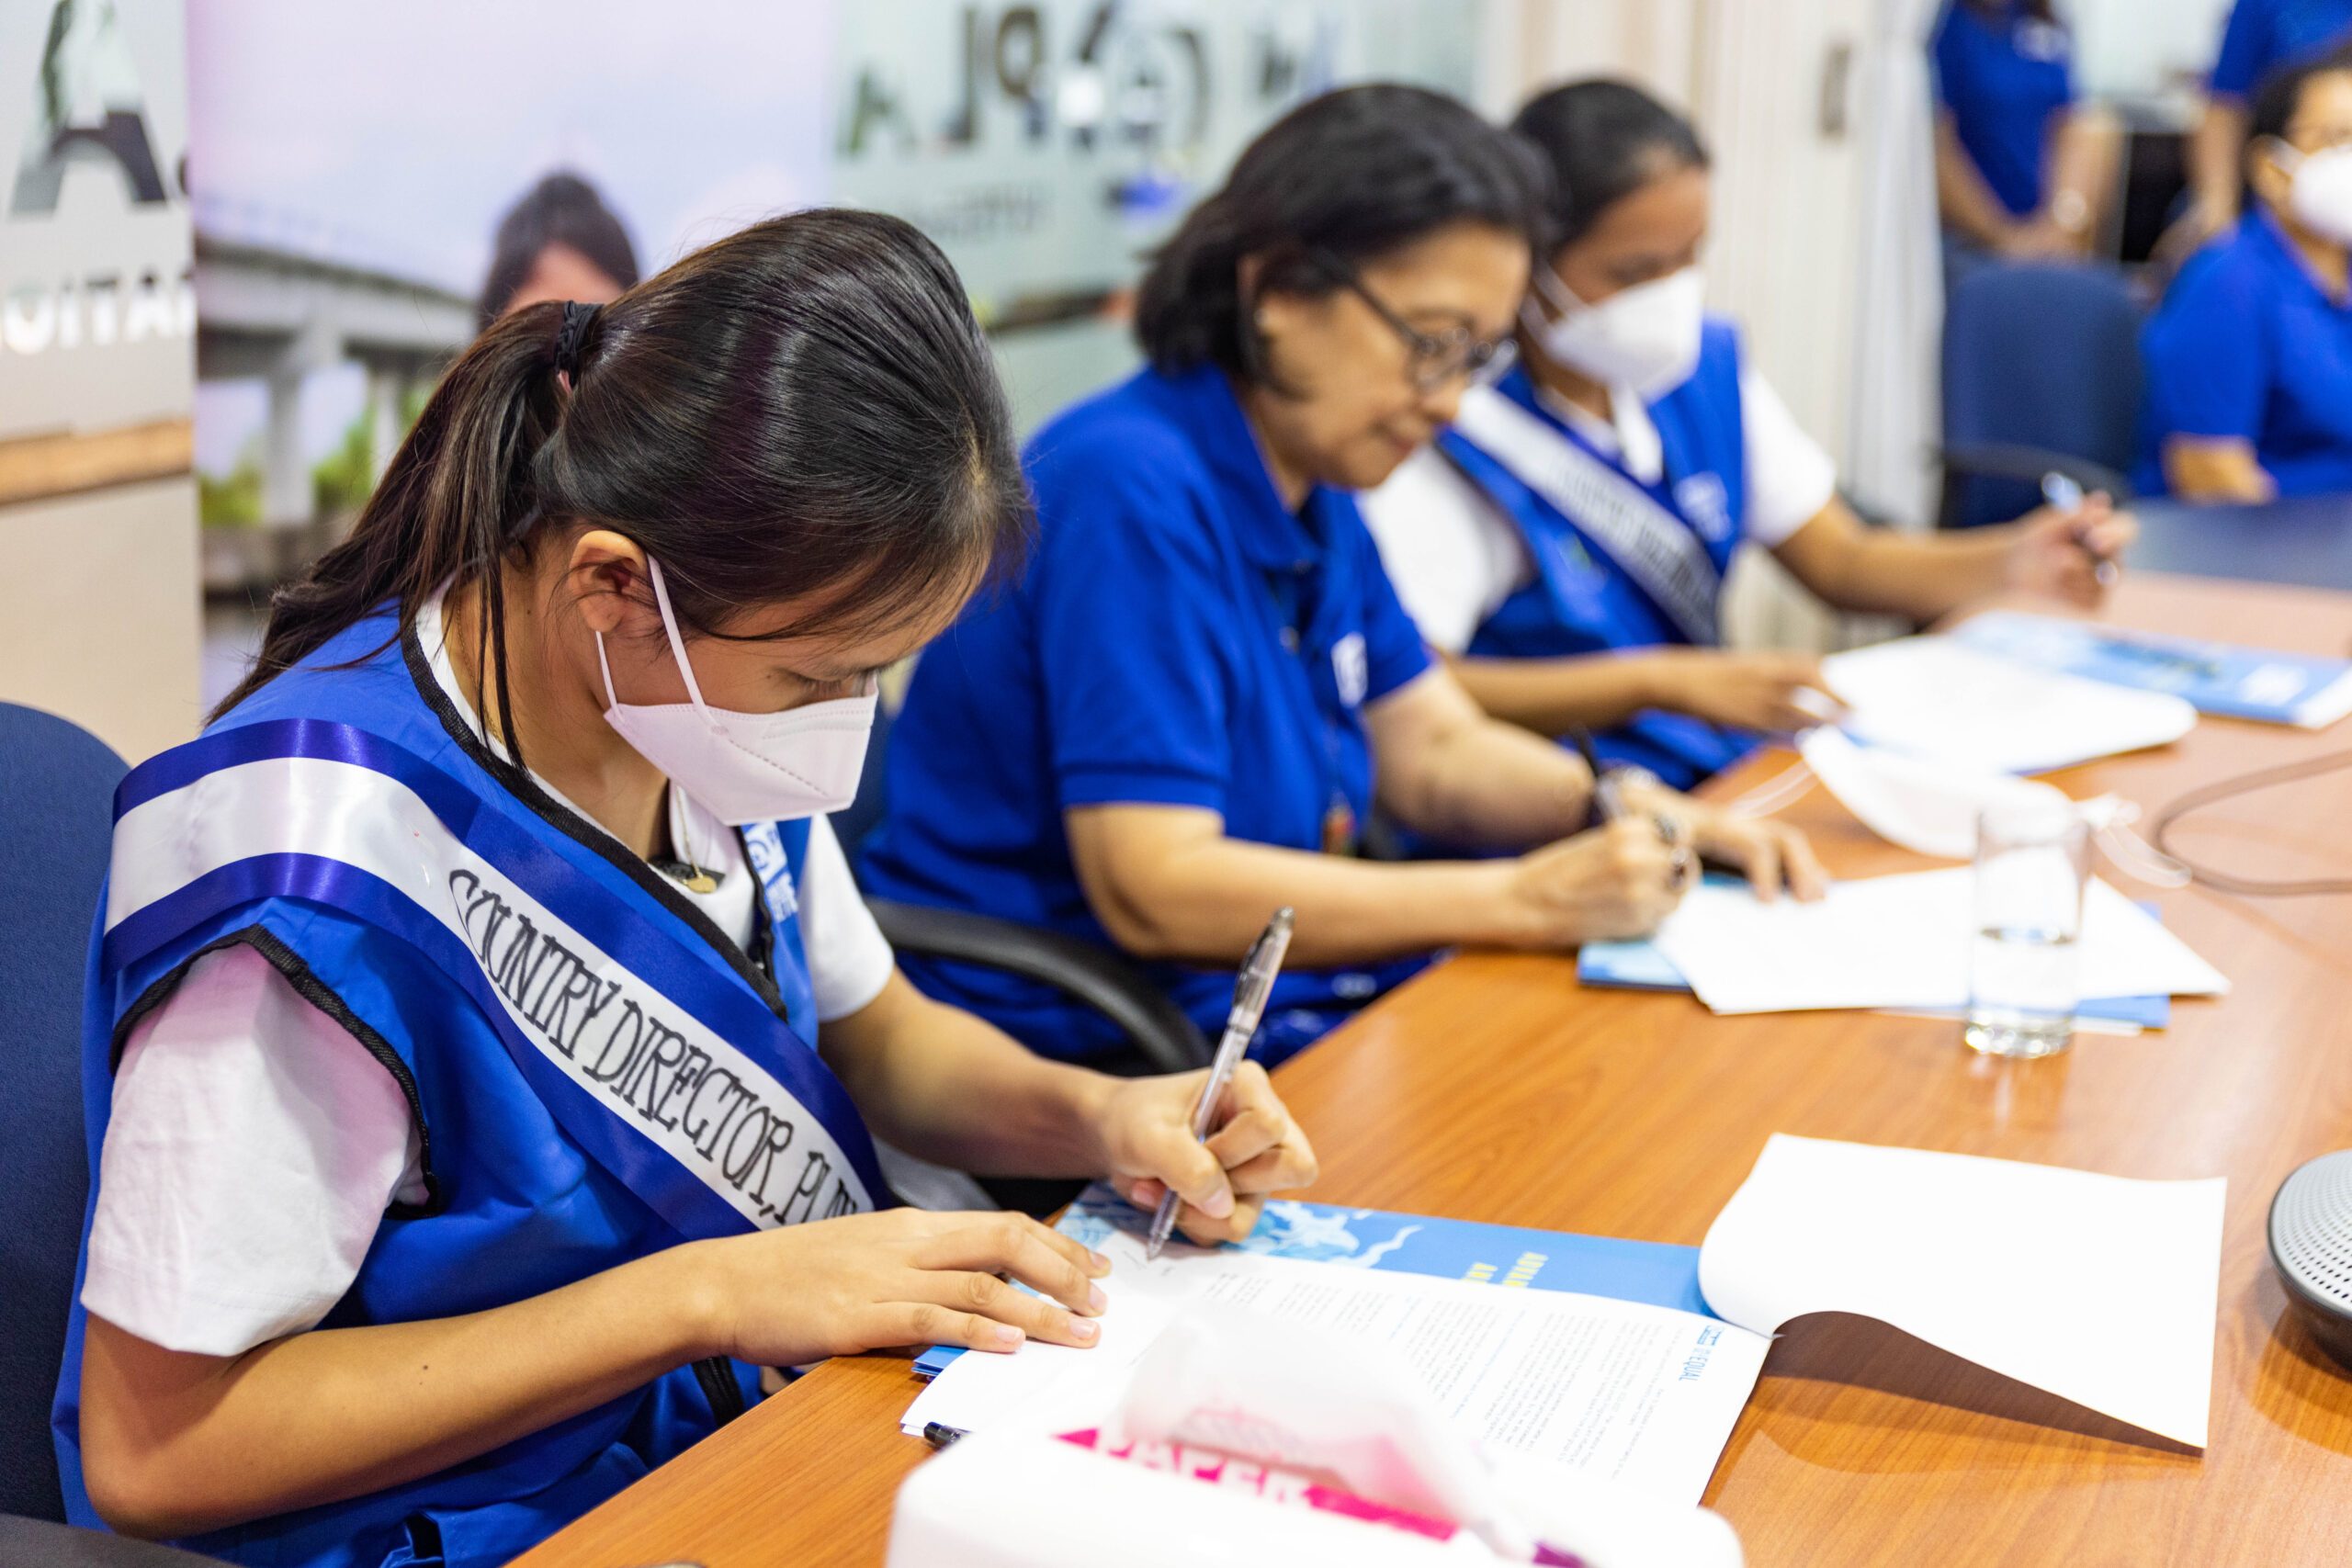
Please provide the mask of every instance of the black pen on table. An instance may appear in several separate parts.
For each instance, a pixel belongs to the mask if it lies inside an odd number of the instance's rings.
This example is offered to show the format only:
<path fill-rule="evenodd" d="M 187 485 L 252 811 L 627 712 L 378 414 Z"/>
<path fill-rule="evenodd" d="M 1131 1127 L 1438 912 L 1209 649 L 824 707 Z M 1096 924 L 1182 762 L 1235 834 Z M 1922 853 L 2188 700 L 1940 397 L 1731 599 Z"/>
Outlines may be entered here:
<path fill-rule="evenodd" d="M 1250 951 L 1238 976 L 1235 999 L 1207 1078 L 1195 1107 L 1192 1128 L 1195 1138 L 1204 1141 L 1210 1132 L 1217 1106 L 1259 1026 L 1292 936 L 1295 911 L 1287 906 L 1277 909 Z M 1156 1259 L 1172 1233 L 1182 1201 L 1172 1186 L 1165 1191 L 1153 1217 L 1147 1243 L 1147 1259 Z"/>

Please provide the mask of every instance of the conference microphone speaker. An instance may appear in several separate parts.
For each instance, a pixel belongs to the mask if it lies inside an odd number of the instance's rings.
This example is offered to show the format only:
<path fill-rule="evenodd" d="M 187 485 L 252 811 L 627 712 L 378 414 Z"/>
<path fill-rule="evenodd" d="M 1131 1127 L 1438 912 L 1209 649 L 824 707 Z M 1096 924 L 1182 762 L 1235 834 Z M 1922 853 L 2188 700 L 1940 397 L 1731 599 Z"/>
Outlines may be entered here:
<path fill-rule="evenodd" d="M 2272 1259 L 2294 1307 L 2325 1351 L 2352 1371 L 2352 1149 L 2322 1156 L 2297 1168 L 2278 1189 L 2268 1215 L 2268 1240 Z"/>

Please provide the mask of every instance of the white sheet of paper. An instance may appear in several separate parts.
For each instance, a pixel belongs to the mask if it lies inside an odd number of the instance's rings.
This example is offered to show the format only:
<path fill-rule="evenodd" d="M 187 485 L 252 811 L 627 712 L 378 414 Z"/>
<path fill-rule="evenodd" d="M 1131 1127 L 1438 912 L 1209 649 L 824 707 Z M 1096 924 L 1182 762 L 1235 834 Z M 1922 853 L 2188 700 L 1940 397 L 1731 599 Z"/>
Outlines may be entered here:
<path fill-rule="evenodd" d="M 1704 1240 L 1699 1271 L 1711 1307 L 1735 1323 L 1765 1334 L 1804 1314 L 1832 1311 L 1865 1314 L 1993 1371 L 2160 1436 L 2202 1449 L 2208 1435 L 2226 1180 L 2144 1181 L 2007 1161 L 1775 1134 Z"/>
<path fill-rule="evenodd" d="M 1931 636 L 1905 638 L 1830 656 L 1823 661 L 1824 679 L 1849 710 L 1841 727 L 1868 744 L 1976 770 L 2032 773 L 2166 743 L 2187 734 L 2198 722 L 2195 708 L 2177 695 L 2131 689 L 2025 666 L 1971 649 L 1951 637 Z"/>
<path fill-rule="evenodd" d="M 1107 1413 L 1150 1340 L 1189 1303 L 1216 1299 L 1271 1315 L 1391 1342 L 1430 1381 L 1442 1406 L 1494 1446 L 1695 1506 L 1759 1373 L 1768 1339 L 1693 1314 L 1609 1298 L 1380 1271 L 1177 1246 L 1148 1263 L 1138 1238 L 1121 1232 L 1102 1248 L 1114 1260 L 1101 1343 L 1087 1350 L 1030 1343 L 1010 1355 L 968 1354 L 954 1360 L 908 1408 L 901 1428 L 915 1435 L 933 1420 L 968 1431 L 1019 1418 L 1025 1408 Z"/>
<path fill-rule="evenodd" d="M 1959 867 L 1837 883 L 1822 901 L 1804 905 L 1785 897 L 1766 905 L 1744 886 L 1703 885 L 1692 890 L 1657 932 L 1657 944 L 1706 1005 L 1718 1014 L 1832 1009 L 1956 1009 L 1967 1005 L 1973 925 L 1973 868 Z M 2229 987 L 2222 975 L 2115 888 L 2094 877 L 2086 893 L 2077 994 L 2091 997 L 2222 994 Z"/>

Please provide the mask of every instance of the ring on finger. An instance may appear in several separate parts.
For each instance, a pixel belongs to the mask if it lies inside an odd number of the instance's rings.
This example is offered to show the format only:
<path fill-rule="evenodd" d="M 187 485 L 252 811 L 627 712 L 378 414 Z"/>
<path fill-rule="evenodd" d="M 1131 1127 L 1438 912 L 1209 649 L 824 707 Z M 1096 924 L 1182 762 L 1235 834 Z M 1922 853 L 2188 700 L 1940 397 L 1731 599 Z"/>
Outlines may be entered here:
<path fill-rule="evenodd" d="M 1682 834 L 1682 825 L 1679 819 L 1666 813 L 1654 813 L 1652 818 L 1654 828 L 1662 843 L 1670 846 L 1679 844 Z"/>

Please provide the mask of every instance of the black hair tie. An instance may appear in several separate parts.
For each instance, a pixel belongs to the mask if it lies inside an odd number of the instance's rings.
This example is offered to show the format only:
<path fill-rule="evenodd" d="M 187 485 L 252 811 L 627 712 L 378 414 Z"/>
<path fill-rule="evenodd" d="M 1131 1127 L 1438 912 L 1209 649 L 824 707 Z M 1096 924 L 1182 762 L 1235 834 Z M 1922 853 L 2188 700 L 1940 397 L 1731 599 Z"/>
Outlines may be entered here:
<path fill-rule="evenodd" d="M 557 335 L 554 356 L 554 368 L 576 384 L 578 380 L 580 354 L 584 338 L 594 324 L 602 306 L 568 300 L 563 306 L 561 322 Z"/>

